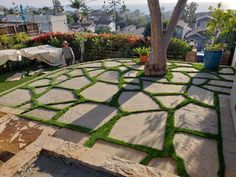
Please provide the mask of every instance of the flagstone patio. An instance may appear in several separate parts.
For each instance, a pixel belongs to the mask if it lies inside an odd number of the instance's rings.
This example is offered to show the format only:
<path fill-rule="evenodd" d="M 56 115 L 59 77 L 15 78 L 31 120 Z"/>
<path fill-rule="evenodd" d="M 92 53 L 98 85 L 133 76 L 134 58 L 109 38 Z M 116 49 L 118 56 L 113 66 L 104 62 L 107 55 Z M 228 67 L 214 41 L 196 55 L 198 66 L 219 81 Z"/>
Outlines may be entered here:
<path fill-rule="evenodd" d="M 231 126 L 232 124 L 230 114 L 221 111 L 229 111 L 229 107 L 220 108 L 229 100 L 229 95 L 235 74 L 235 70 L 229 67 L 223 67 L 218 71 L 209 71 L 199 70 L 196 64 L 176 62 L 168 62 L 168 73 L 164 78 L 146 77 L 143 72 L 143 66 L 132 59 L 113 59 L 80 64 L 58 70 L 21 86 L 9 92 L 0 95 L 0 105 L 20 109 L 24 111 L 18 116 L 62 127 L 53 136 L 102 151 L 146 165 L 152 166 L 180 176 L 207 177 L 214 177 L 224 173 L 224 165 L 226 172 L 232 163 L 236 164 L 231 158 L 231 163 L 225 159 L 229 156 L 226 152 L 225 147 L 229 148 L 231 153 L 236 151 L 225 144 L 226 140 L 231 142 L 236 148 L 236 138 L 232 131 L 223 130 L 226 118 Z"/>

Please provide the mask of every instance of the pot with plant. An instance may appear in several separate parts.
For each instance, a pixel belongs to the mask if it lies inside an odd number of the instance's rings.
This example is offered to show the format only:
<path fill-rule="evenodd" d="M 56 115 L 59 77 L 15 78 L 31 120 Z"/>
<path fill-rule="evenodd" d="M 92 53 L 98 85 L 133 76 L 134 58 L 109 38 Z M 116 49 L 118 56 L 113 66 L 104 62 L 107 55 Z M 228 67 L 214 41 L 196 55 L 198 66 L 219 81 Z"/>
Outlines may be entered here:
<path fill-rule="evenodd" d="M 236 31 L 236 29 L 235 25 L 236 21 L 235 12 L 231 10 L 226 10 L 222 9 L 222 5 L 220 2 L 217 7 L 213 8 L 214 7 L 210 7 L 209 10 L 210 10 L 212 19 L 208 22 L 206 31 L 209 35 L 211 40 L 211 42 L 206 48 L 204 52 L 204 65 L 206 69 L 218 69 L 218 68 L 220 64 L 223 51 L 223 44 L 217 42 L 220 36 L 224 35 L 230 32 L 231 31 Z"/>
<path fill-rule="evenodd" d="M 134 51 L 135 53 L 139 55 L 140 61 L 141 63 L 145 64 L 148 60 L 151 49 L 148 47 L 137 47 L 139 48 L 135 48 Z"/>

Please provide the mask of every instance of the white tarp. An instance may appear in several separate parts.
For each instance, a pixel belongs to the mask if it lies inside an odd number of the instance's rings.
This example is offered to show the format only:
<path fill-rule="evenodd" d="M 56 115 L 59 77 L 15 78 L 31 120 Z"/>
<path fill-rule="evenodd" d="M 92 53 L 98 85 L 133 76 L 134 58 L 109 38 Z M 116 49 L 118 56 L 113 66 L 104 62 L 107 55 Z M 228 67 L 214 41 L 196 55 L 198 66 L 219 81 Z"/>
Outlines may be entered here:
<path fill-rule="evenodd" d="M 5 64 L 6 62 L 10 60 L 11 61 L 21 61 L 21 52 L 18 50 L 14 49 L 10 49 L 8 50 L 0 50 L 0 66 Z"/>
<path fill-rule="evenodd" d="M 53 47 L 49 45 L 40 45 L 42 46 L 33 47 L 22 49 L 20 51 L 22 56 L 29 59 L 33 60 L 34 59 L 38 60 L 40 62 L 44 62 L 48 64 L 49 65 L 54 66 L 58 66 L 64 64 L 64 60 L 62 57 L 62 49 L 60 48 Z"/>

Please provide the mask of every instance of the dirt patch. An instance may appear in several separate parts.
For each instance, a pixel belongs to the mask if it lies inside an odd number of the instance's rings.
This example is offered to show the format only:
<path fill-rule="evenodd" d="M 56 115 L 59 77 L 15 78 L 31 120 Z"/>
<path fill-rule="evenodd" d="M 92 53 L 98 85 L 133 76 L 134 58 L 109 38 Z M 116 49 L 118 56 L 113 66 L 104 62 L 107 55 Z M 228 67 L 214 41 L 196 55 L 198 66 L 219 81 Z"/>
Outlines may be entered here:
<path fill-rule="evenodd" d="M 45 155 L 47 154 L 42 153 L 38 157 L 27 164 L 22 171 L 15 175 L 15 177 L 60 177 L 64 176 L 69 177 L 115 177 L 115 175 L 110 174 L 92 169 L 85 166 L 79 165 L 69 161 L 69 159 L 57 158 L 53 156 Z"/>
<path fill-rule="evenodd" d="M 0 112 L 0 118 L 6 115 L 6 113 Z"/>

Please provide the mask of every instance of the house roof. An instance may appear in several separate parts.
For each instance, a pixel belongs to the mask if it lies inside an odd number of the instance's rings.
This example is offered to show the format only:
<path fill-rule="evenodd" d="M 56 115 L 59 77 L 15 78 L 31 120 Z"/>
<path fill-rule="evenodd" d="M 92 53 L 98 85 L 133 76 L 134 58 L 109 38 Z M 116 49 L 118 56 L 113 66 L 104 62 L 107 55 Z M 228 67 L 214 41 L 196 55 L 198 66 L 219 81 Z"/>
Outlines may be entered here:
<path fill-rule="evenodd" d="M 198 21 L 199 21 L 203 19 L 208 18 L 209 20 L 214 18 L 210 17 L 212 16 L 206 15 L 204 15 L 199 17 L 195 20 Z"/>
<path fill-rule="evenodd" d="M 186 38 L 196 35 L 202 38 L 206 38 L 204 36 L 199 33 L 204 31 L 194 30 L 193 30 L 187 34 Z"/>
<path fill-rule="evenodd" d="M 98 25 L 109 25 L 112 21 L 113 20 L 105 19 L 101 19 L 101 18 L 97 21 L 95 21 L 95 24 Z"/>
<path fill-rule="evenodd" d="M 177 24 L 177 26 L 184 28 L 189 26 L 188 25 L 188 24 L 182 20 L 179 20 Z"/>
<path fill-rule="evenodd" d="M 79 24 L 82 26 L 80 27 L 88 27 L 92 25 L 96 25 L 92 22 L 83 22 Z"/>

